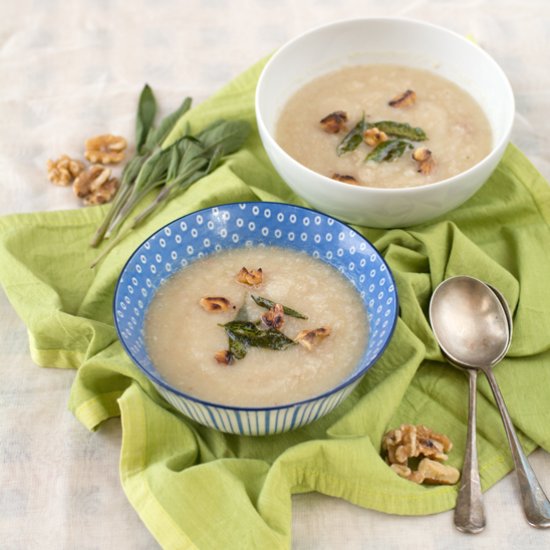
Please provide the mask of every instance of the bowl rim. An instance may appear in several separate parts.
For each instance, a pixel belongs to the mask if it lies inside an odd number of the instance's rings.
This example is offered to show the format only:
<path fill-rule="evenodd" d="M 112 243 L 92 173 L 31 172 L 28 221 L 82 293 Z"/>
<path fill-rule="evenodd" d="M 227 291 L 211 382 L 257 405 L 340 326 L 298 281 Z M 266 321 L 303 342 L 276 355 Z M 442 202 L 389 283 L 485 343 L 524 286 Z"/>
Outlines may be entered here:
<path fill-rule="evenodd" d="M 400 193 L 413 194 L 420 191 L 451 186 L 478 169 L 482 165 L 492 163 L 509 141 L 514 122 L 516 108 L 513 90 L 507 75 L 493 57 L 476 43 L 460 34 L 454 31 L 442 26 L 412 18 L 400 17 L 360 17 L 342 19 L 326 24 L 321 24 L 298 35 L 284 44 L 272 54 L 263 68 L 259 77 L 255 93 L 255 111 L 256 119 L 262 140 L 266 139 L 273 148 L 289 163 L 295 168 L 303 170 L 309 176 L 317 176 L 330 188 L 337 190 L 347 189 L 354 193 L 375 194 L 382 196 Z M 484 57 L 495 69 L 502 79 L 509 109 L 507 124 L 500 139 L 492 143 L 490 152 L 473 166 L 453 176 L 434 182 L 416 186 L 391 188 L 385 187 L 353 186 L 333 179 L 307 167 L 292 157 L 281 147 L 267 128 L 262 116 L 260 106 L 260 95 L 264 87 L 264 82 L 268 71 L 280 56 L 302 39 L 330 28 L 353 23 L 393 23 L 413 24 L 414 25 L 445 33 L 458 40 L 466 47 L 476 51 L 478 55 Z M 480 106 L 485 115 L 484 109 Z"/>
<path fill-rule="evenodd" d="M 126 261 L 118 276 L 113 295 L 112 312 L 118 339 L 133 363 L 145 374 L 147 378 L 171 392 L 204 406 L 236 411 L 257 412 L 278 410 L 297 407 L 326 398 L 351 385 L 368 371 L 380 358 L 390 343 L 396 326 L 400 308 L 397 287 L 392 271 L 380 252 L 371 242 L 358 231 L 354 229 L 348 224 L 329 215 L 311 208 L 292 204 L 273 201 L 240 201 L 238 202 L 226 203 L 210 206 L 194 211 L 172 220 L 153 232 L 140 243 Z M 222 208 L 231 206 L 236 207 L 241 204 L 254 205 L 274 205 L 304 210 L 331 219 L 354 232 L 359 238 L 364 240 L 376 253 L 381 262 L 385 265 L 387 273 L 394 288 L 395 298 L 395 314 L 384 345 L 372 360 L 368 364 L 364 365 L 350 378 L 327 391 L 307 399 L 284 404 L 265 407 L 248 407 L 222 404 L 195 397 L 172 386 L 164 380 L 145 369 L 135 357 L 124 341 L 120 331 L 116 313 L 116 301 L 122 277 L 128 265 L 149 240 L 160 233 L 167 227 L 174 223 L 216 208 Z M 173 272 L 172 276 L 181 271 L 184 267 Z"/>

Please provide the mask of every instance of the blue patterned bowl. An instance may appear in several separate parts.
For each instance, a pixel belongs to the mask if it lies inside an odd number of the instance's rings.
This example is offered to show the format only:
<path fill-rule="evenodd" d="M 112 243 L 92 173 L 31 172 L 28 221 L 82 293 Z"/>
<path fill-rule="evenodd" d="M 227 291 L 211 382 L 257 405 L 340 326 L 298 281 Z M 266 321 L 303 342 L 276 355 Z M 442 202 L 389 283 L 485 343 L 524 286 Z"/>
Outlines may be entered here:
<path fill-rule="evenodd" d="M 120 340 L 133 361 L 149 378 L 163 397 L 178 410 L 199 423 L 225 432 L 247 435 L 263 435 L 283 432 L 303 426 L 327 414 L 346 398 L 384 351 L 392 336 L 398 313 L 398 304 L 395 284 L 388 266 L 374 247 L 363 237 L 348 226 L 330 217 L 309 209 L 279 203 L 252 202 L 226 205 L 205 209 L 176 220 L 157 231 L 138 247 L 124 267 L 117 283 L 114 300 L 114 318 Z M 270 245 L 300 250 L 337 268 L 358 290 L 368 315 L 369 333 L 367 348 L 353 373 L 339 385 L 319 396 L 287 405 L 262 408 L 227 406 L 198 399 L 171 386 L 157 372 L 148 355 L 144 340 L 144 316 L 157 288 L 176 272 L 208 254 L 232 248 Z"/>

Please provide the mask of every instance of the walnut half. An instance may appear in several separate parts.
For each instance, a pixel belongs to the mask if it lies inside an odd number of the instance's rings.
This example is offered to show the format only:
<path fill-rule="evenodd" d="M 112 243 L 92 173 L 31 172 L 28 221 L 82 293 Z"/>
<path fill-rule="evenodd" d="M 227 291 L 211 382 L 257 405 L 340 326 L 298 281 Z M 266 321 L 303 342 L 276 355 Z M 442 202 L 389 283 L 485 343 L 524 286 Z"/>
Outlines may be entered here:
<path fill-rule="evenodd" d="M 388 105 L 395 108 L 402 108 L 412 106 L 416 101 L 416 93 L 412 90 L 409 89 L 397 96 L 388 102 Z"/>
<path fill-rule="evenodd" d="M 111 170 L 101 165 L 93 165 L 86 171 L 81 173 L 75 180 L 73 184 L 73 190 L 76 196 L 82 199 L 85 205 L 97 205 L 109 202 L 114 196 L 118 188 L 119 182 L 117 178 L 111 177 Z"/>
<path fill-rule="evenodd" d="M 331 331 L 330 327 L 322 327 L 315 329 L 310 329 L 302 330 L 296 337 L 294 341 L 305 347 L 306 349 L 310 351 L 324 339 L 330 335 Z"/>
<path fill-rule="evenodd" d="M 235 309 L 235 308 L 227 298 L 223 297 L 202 297 L 199 302 L 200 306 L 206 311 L 211 312 L 216 312 L 216 313 L 228 311 L 230 308 Z"/>
<path fill-rule="evenodd" d="M 334 134 L 338 133 L 346 128 L 346 123 L 348 119 L 346 112 L 342 111 L 335 111 L 326 116 L 319 121 L 321 125 L 323 130 L 328 133 Z"/>
<path fill-rule="evenodd" d="M 285 322 L 284 309 L 281 304 L 275 304 L 273 307 L 263 314 L 261 316 L 262 323 L 269 328 L 273 328 L 279 330 L 282 328 Z"/>
<path fill-rule="evenodd" d="M 261 267 L 256 270 L 249 270 L 243 266 L 236 276 L 236 281 L 247 286 L 257 287 L 262 284 L 263 280 L 263 272 Z"/>
<path fill-rule="evenodd" d="M 54 161 L 50 159 L 47 162 L 47 174 L 50 181 L 56 185 L 61 186 L 69 186 L 73 181 L 84 169 L 84 164 L 77 160 L 75 160 L 64 154 L 58 159 Z"/>
<path fill-rule="evenodd" d="M 350 175 L 344 175 L 336 173 L 334 173 L 330 178 L 341 182 L 344 183 L 355 185 L 359 185 L 359 183 L 356 178 Z"/>
<path fill-rule="evenodd" d="M 384 142 L 388 140 L 388 135 L 377 127 L 373 127 L 366 130 L 363 135 L 364 140 L 366 144 L 372 147 L 376 147 L 379 143 Z"/>
<path fill-rule="evenodd" d="M 412 158 L 418 163 L 418 172 L 426 175 L 432 173 L 434 166 L 434 162 L 432 153 L 427 147 L 421 147 L 414 150 L 412 154 Z"/>
<path fill-rule="evenodd" d="M 114 198 L 119 186 L 119 181 L 117 178 L 111 177 L 95 190 L 83 198 L 84 205 L 88 206 L 104 204 L 110 202 Z"/>
<path fill-rule="evenodd" d="M 124 137 L 110 134 L 105 134 L 89 138 L 85 143 L 85 156 L 91 163 L 115 164 L 123 160 L 125 155 L 125 151 L 127 143 Z"/>
<path fill-rule="evenodd" d="M 89 169 L 81 173 L 74 182 L 73 186 L 73 190 L 76 196 L 80 198 L 84 198 L 101 187 L 104 183 L 108 181 L 111 175 L 111 170 L 101 165 L 92 165 Z"/>

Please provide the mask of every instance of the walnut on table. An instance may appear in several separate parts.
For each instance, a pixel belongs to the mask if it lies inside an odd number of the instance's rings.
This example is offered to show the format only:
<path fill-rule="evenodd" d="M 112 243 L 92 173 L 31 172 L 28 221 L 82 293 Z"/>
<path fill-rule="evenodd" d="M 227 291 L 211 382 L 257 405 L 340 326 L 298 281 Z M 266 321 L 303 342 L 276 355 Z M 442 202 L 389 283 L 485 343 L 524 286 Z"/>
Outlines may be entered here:
<path fill-rule="evenodd" d="M 423 425 L 417 425 L 403 424 L 398 428 L 390 431 L 385 434 L 382 441 L 382 448 L 386 453 L 388 462 L 393 470 L 402 477 L 418 483 L 445 484 L 453 484 L 457 482 L 460 475 L 457 469 L 441 463 L 448 458 L 447 454 L 452 448 L 452 443 L 447 436 L 437 433 Z M 418 470 L 412 470 L 409 466 L 409 458 L 423 457 L 418 466 Z"/>
<path fill-rule="evenodd" d="M 81 173 L 75 180 L 73 184 L 73 190 L 76 196 L 82 199 L 86 205 L 90 205 L 103 204 L 110 201 L 114 196 L 118 188 L 119 183 L 117 178 L 111 177 L 111 170 L 101 165 L 92 165 L 89 169 Z"/>
<path fill-rule="evenodd" d="M 88 139 L 85 143 L 85 156 L 91 163 L 114 164 L 118 163 L 124 159 L 127 143 L 125 137 L 109 134 L 103 134 Z"/>
<path fill-rule="evenodd" d="M 49 180 L 56 185 L 61 186 L 69 186 L 73 181 L 84 169 L 84 164 L 80 161 L 73 159 L 65 154 L 55 161 L 51 159 L 47 161 L 47 175 Z"/>

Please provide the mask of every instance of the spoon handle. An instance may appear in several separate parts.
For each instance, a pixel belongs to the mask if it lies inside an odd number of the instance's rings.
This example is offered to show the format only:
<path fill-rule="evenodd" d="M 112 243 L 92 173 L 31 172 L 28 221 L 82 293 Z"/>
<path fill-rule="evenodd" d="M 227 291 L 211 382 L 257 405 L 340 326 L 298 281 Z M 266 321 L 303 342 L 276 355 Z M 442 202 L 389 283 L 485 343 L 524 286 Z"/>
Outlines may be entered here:
<path fill-rule="evenodd" d="M 541 528 L 546 528 L 550 527 L 550 503 L 539 483 L 522 449 L 497 382 L 491 368 L 489 367 L 484 370 L 502 418 L 508 439 L 518 478 L 521 498 L 525 515 L 529 524 L 534 527 Z"/>
<path fill-rule="evenodd" d="M 468 369 L 469 379 L 469 402 L 467 436 L 467 441 L 461 480 L 454 515 L 454 525 L 460 531 L 475 534 L 480 533 L 486 526 L 479 473 L 476 443 L 476 417 L 477 383 L 477 371 L 473 369 Z"/>

